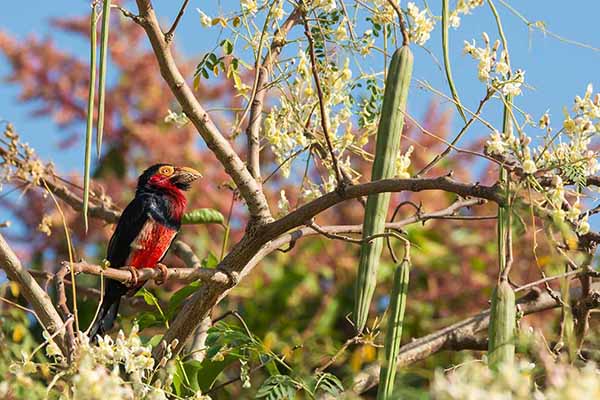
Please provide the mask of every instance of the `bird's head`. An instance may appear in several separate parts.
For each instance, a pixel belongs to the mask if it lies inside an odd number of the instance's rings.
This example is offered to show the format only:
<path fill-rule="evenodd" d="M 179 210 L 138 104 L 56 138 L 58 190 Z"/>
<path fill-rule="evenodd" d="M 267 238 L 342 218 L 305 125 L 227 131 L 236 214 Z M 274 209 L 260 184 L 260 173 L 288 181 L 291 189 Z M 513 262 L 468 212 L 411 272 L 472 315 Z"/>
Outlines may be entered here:
<path fill-rule="evenodd" d="M 168 164 L 156 164 L 145 170 L 138 180 L 138 189 L 150 189 L 169 192 L 178 192 L 188 190 L 192 182 L 196 180 L 202 176 L 199 172 L 194 169 L 187 167 L 178 167 Z"/>

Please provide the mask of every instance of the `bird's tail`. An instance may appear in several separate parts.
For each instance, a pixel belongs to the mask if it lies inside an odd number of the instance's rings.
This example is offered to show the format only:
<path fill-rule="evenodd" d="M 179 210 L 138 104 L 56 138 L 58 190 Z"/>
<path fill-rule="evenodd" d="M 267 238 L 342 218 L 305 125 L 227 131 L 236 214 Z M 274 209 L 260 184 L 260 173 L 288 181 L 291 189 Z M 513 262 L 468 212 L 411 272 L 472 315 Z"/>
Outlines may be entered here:
<path fill-rule="evenodd" d="M 104 336 L 112 327 L 117 315 L 121 297 L 128 291 L 127 287 L 123 284 L 114 280 L 108 280 L 103 299 L 98 314 L 89 331 L 89 337 L 92 342 L 96 341 L 98 336 Z"/>

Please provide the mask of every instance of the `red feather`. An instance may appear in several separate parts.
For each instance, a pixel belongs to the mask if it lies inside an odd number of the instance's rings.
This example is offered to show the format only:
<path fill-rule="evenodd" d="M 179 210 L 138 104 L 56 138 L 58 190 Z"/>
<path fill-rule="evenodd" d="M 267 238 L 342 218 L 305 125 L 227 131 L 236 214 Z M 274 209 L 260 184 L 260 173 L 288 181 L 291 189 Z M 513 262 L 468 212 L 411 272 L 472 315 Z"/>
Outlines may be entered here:
<path fill-rule="evenodd" d="M 154 268 L 161 260 L 169 248 L 172 241 L 177 233 L 177 231 L 169 228 L 157 222 L 150 217 L 130 246 L 131 251 L 126 263 L 126 265 L 138 268 Z"/>

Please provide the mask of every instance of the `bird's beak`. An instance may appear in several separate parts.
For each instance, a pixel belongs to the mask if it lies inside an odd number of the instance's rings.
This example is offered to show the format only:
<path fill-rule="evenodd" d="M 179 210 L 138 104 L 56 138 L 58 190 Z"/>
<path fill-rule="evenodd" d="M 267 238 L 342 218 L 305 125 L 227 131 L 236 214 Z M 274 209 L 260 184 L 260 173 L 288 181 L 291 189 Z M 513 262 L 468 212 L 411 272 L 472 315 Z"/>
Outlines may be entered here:
<path fill-rule="evenodd" d="M 180 167 L 176 168 L 175 172 L 171 178 L 176 184 L 187 186 L 192 182 L 202 177 L 202 174 L 196 170 L 192 168 L 186 167 Z"/>

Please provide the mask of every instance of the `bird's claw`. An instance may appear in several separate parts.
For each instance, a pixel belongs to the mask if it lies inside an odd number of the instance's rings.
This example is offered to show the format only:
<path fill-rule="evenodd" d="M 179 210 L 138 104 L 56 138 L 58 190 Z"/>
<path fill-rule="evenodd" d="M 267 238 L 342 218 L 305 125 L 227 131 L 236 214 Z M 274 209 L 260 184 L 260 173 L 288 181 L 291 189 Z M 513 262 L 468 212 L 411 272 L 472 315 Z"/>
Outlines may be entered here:
<path fill-rule="evenodd" d="M 131 277 L 127 284 L 130 287 L 134 287 L 138 285 L 139 279 L 139 273 L 135 267 L 129 266 L 127 268 L 131 274 Z"/>
<path fill-rule="evenodd" d="M 158 285 L 162 285 L 167 280 L 169 275 L 169 271 L 167 267 L 163 264 L 159 262 L 156 266 L 161 272 L 161 276 L 157 278 L 155 278 L 155 283 Z"/>

